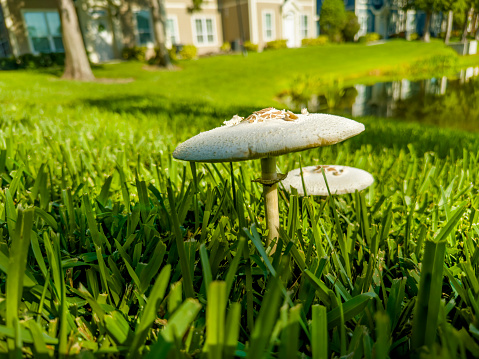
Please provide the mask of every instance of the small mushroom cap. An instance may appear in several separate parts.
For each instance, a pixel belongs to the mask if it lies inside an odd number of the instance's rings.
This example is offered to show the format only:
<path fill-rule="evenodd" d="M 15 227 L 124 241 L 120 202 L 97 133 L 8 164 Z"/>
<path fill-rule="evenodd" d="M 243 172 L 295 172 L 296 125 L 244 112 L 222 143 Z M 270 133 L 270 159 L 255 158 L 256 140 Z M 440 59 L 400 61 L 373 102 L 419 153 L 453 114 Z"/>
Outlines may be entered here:
<path fill-rule="evenodd" d="M 357 190 L 359 191 L 364 189 L 371 185 L 374 181 L 373 176 L 368 172 L 357 168 L 345 166 L 333 165 L 325 165 L 321 166 L 310 166 L 302 168 L 305 187 L 307 195 L 329 196 L 328 192 L 322 171 L 323 167 L 331 194 L 340 194 L 353 193 Z M 292 187 L 298 190 L 298 195 L 304 196 L 303 183 L 302 185 L 300 167 L 289 172 L 286 179 L 281 182 L 289 193 Z"/>
<path fill-rule="evenodd" d="M 356 135 L 364 130 L 364 125 L 355 121 L 338 116 L 323 114 L 294 114 L 288 111 L 280 111 L 273 108 L 268 108 L 254 113 L 246 119 L 235 115 L 230 121 L 225 121 L 225 125 L 199 134 L 178 145 L 173 154 L 174 158 L 188 161 L 203 162 L 226 162 L 265 158 L 322 146 L 326 146 L 334 144 Z"/>

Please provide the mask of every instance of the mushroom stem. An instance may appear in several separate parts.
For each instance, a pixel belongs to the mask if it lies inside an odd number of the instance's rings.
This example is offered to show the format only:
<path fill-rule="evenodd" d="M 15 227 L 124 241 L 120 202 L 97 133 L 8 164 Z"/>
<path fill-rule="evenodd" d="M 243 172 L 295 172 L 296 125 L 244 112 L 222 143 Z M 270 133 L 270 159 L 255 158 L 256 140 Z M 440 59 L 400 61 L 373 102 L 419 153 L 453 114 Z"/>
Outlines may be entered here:
<path fill-rule="evenodd" d="M 263 190 L 265 201 L 266 224 L 269 231 L 266 243 L 266 248 L 272 240 L 279 237 L 278 227 L 279 229 L 279 211 L 278 202 L 277 183 L 269 185 L 263 183 Z M 261 159 L 262 177 L 263 180 L 277 180 L 276 165 L 276 156 Z"/>

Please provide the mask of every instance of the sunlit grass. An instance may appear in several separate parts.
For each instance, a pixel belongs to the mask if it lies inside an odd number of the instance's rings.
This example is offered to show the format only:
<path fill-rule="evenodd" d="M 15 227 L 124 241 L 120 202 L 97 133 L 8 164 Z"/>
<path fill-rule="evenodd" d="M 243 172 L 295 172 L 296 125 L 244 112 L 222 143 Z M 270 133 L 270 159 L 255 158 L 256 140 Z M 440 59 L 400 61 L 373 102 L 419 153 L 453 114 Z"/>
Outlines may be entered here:
<path fill-rule="evenodd" d="M 476 134 L 373 118 L 363 118 L 367 131 L 341 144 L 278 157 L 278 166 L 282 173 L 302 165 L 339 164 L 363 168 L 375 176 L 375 183 L 364 192 L 330 198 L 299 197 L 280 190 L 280 238 L 273 256 L 263 247 L 265 231 L 264 210 L 260 185 L 251 181 L 260 175 L 259 161 L 233 163 L 234 195 L 229 164 L 196 164 L 197 183 L 189 166 L 170 157 L 175 145 L 200 131 L 217 126 L 234 114 L 247 115 L 252 110 L 269 105 L 278 90 L 282 65 L 286 74 L 320 67 L 302 56 L 328 50 L 350 56 L 353 49 L 359 57 L 364 46 L 347 45 L 320 49 L 305 49 L 240 56 L 210 58 L 182 64 L 185 69 L 175 72 L 146 72 L 139 63 L 108 65 L 96 70 L 97 77 L 136 77 L 131 84 L 69 83 L 48 75 L 32 72 L 2 73 L 0 80 L 0 308 L 0 353 L 18 357 L 51 358 L 90 352 L 99 357 L 164 357 L 168 355 L 217 358 L 247 357 L 359 357 L 408 357 L 420 351 L 427 357 L 466 357 L 477 354 L 477 329 L 479 206 L 477 183 L 479 174 L 479 139 Z M 223 71 L 247 62 L 236 84 L 251 81 L 248 88 L 239 86 L 207 74 L 205 69 Z M 398 50 L 408 47 L 420 57 L 435 47 L 447 52 L 435 42 L 426 51 L 417 44 L 398 42 Z M 358 64 L 356 71 L 369 71 L 371 64 Z M 355 70 L 340 65 L 338 69 L 353 75 Z"/>

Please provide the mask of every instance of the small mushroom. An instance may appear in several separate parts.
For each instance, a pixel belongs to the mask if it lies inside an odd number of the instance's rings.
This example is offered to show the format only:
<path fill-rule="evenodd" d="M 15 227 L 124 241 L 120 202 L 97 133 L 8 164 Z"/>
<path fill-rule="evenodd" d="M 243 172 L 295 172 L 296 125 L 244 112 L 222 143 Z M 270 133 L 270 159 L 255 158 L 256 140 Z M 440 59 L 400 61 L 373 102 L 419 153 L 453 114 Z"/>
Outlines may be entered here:
<path fill-rule="evenodd" d="M 322 171 L 324 169 L 325 175 L 331 194 L 340 194 L 353 193 L 357 190 L 360 191 L 370 186 L 374 181 L 373 176 L 368 172 L 357 168 L 345 166 L 333 165 L 325 165 L 321 166 L 310 166 L 302 168 L 304 183 L 306 190 L 306 194 L 310 195 L 325 196 L 329 195 Z M 281 183 L 289 193 L 293 187 L 298 191 L 298 195 L 305 196 L 301 175 L 301 169 L 297 168 L 289 172 L 287 176 Z"/>
<path fill-rule="evenodd" d="M 364 124 L 338 116 L 323 114 L 295 114 L 271 108 L 267 108 L 256 112 L 244 119 L 236 115 L 230 121 L 225 121 L 223 126 L 201 133 L 180 144 L 173 152 L 173 157 L 182 160 L 198 162 L 228 162 L 261 159 L 262 176 L 255 181 L 262 183 L 265 200 L 266 223 L 269 230 L 267 244 L 273 239 L 278 237 L 279 217 L 277 183 L 287 177 L 276 172 L 276 156 L 322 146 L 326 146 L 334 144 L 356 135 L 364 130 Z"/>

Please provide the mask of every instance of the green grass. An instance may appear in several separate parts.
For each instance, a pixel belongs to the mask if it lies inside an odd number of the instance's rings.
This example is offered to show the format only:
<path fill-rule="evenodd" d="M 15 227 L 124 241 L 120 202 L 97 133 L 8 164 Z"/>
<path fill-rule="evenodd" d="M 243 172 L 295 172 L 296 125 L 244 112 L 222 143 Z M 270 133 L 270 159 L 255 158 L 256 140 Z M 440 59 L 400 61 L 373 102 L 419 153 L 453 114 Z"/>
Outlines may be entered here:
<path fill-rule="evenodd" d="M 302 71 L 329 71 L 332 76 L 360 77 L 374 69 L 373 58 L 380 69 L 448 51 L 439 43 L 426 44 L 397 42 L 376 46 L 346 45 L 251 54 L 247 58 L 222 56 L 181 63 L 181 72 L 147 72 L 137 63 L 107 65 L 95 70 L 98 77 L 136 77 L 130 84 L 70 83 L 41 72 L 8 72 L 0 74 L 0 354 L 12 357 L 126 357 L 291 358 L 293 353 L 310 357 L 399 358 L 421 353 L 425 357 L 470 357 L 478 354 L 479 250 L 479 201 L 477 196 L 479 138 L 478 134 L 372 118 L 359 119 L 366 124 L 366 132 L 338 145 L 278 157 L 281 173 L 302 165 L 338 163 L 366 169 L 376 178 L 373 186 L 361 193 L 330 198 L 300 198 L 280 190 L 281 235 L 273 256 L 262 246 L 265 227 L 260 185 L 251 181 L 260 175 L 259 161 L 235 163 L 233 169 L 236 191 L 233 195 L 229 164 L 197 164 L 195 169 L 170 157 L 177 143 L 202 130 L 217 126 L 234 114 L 246 115 L 252 110 L 274 104 L 274 96 L 288 85 L 289 78 Z"/>

